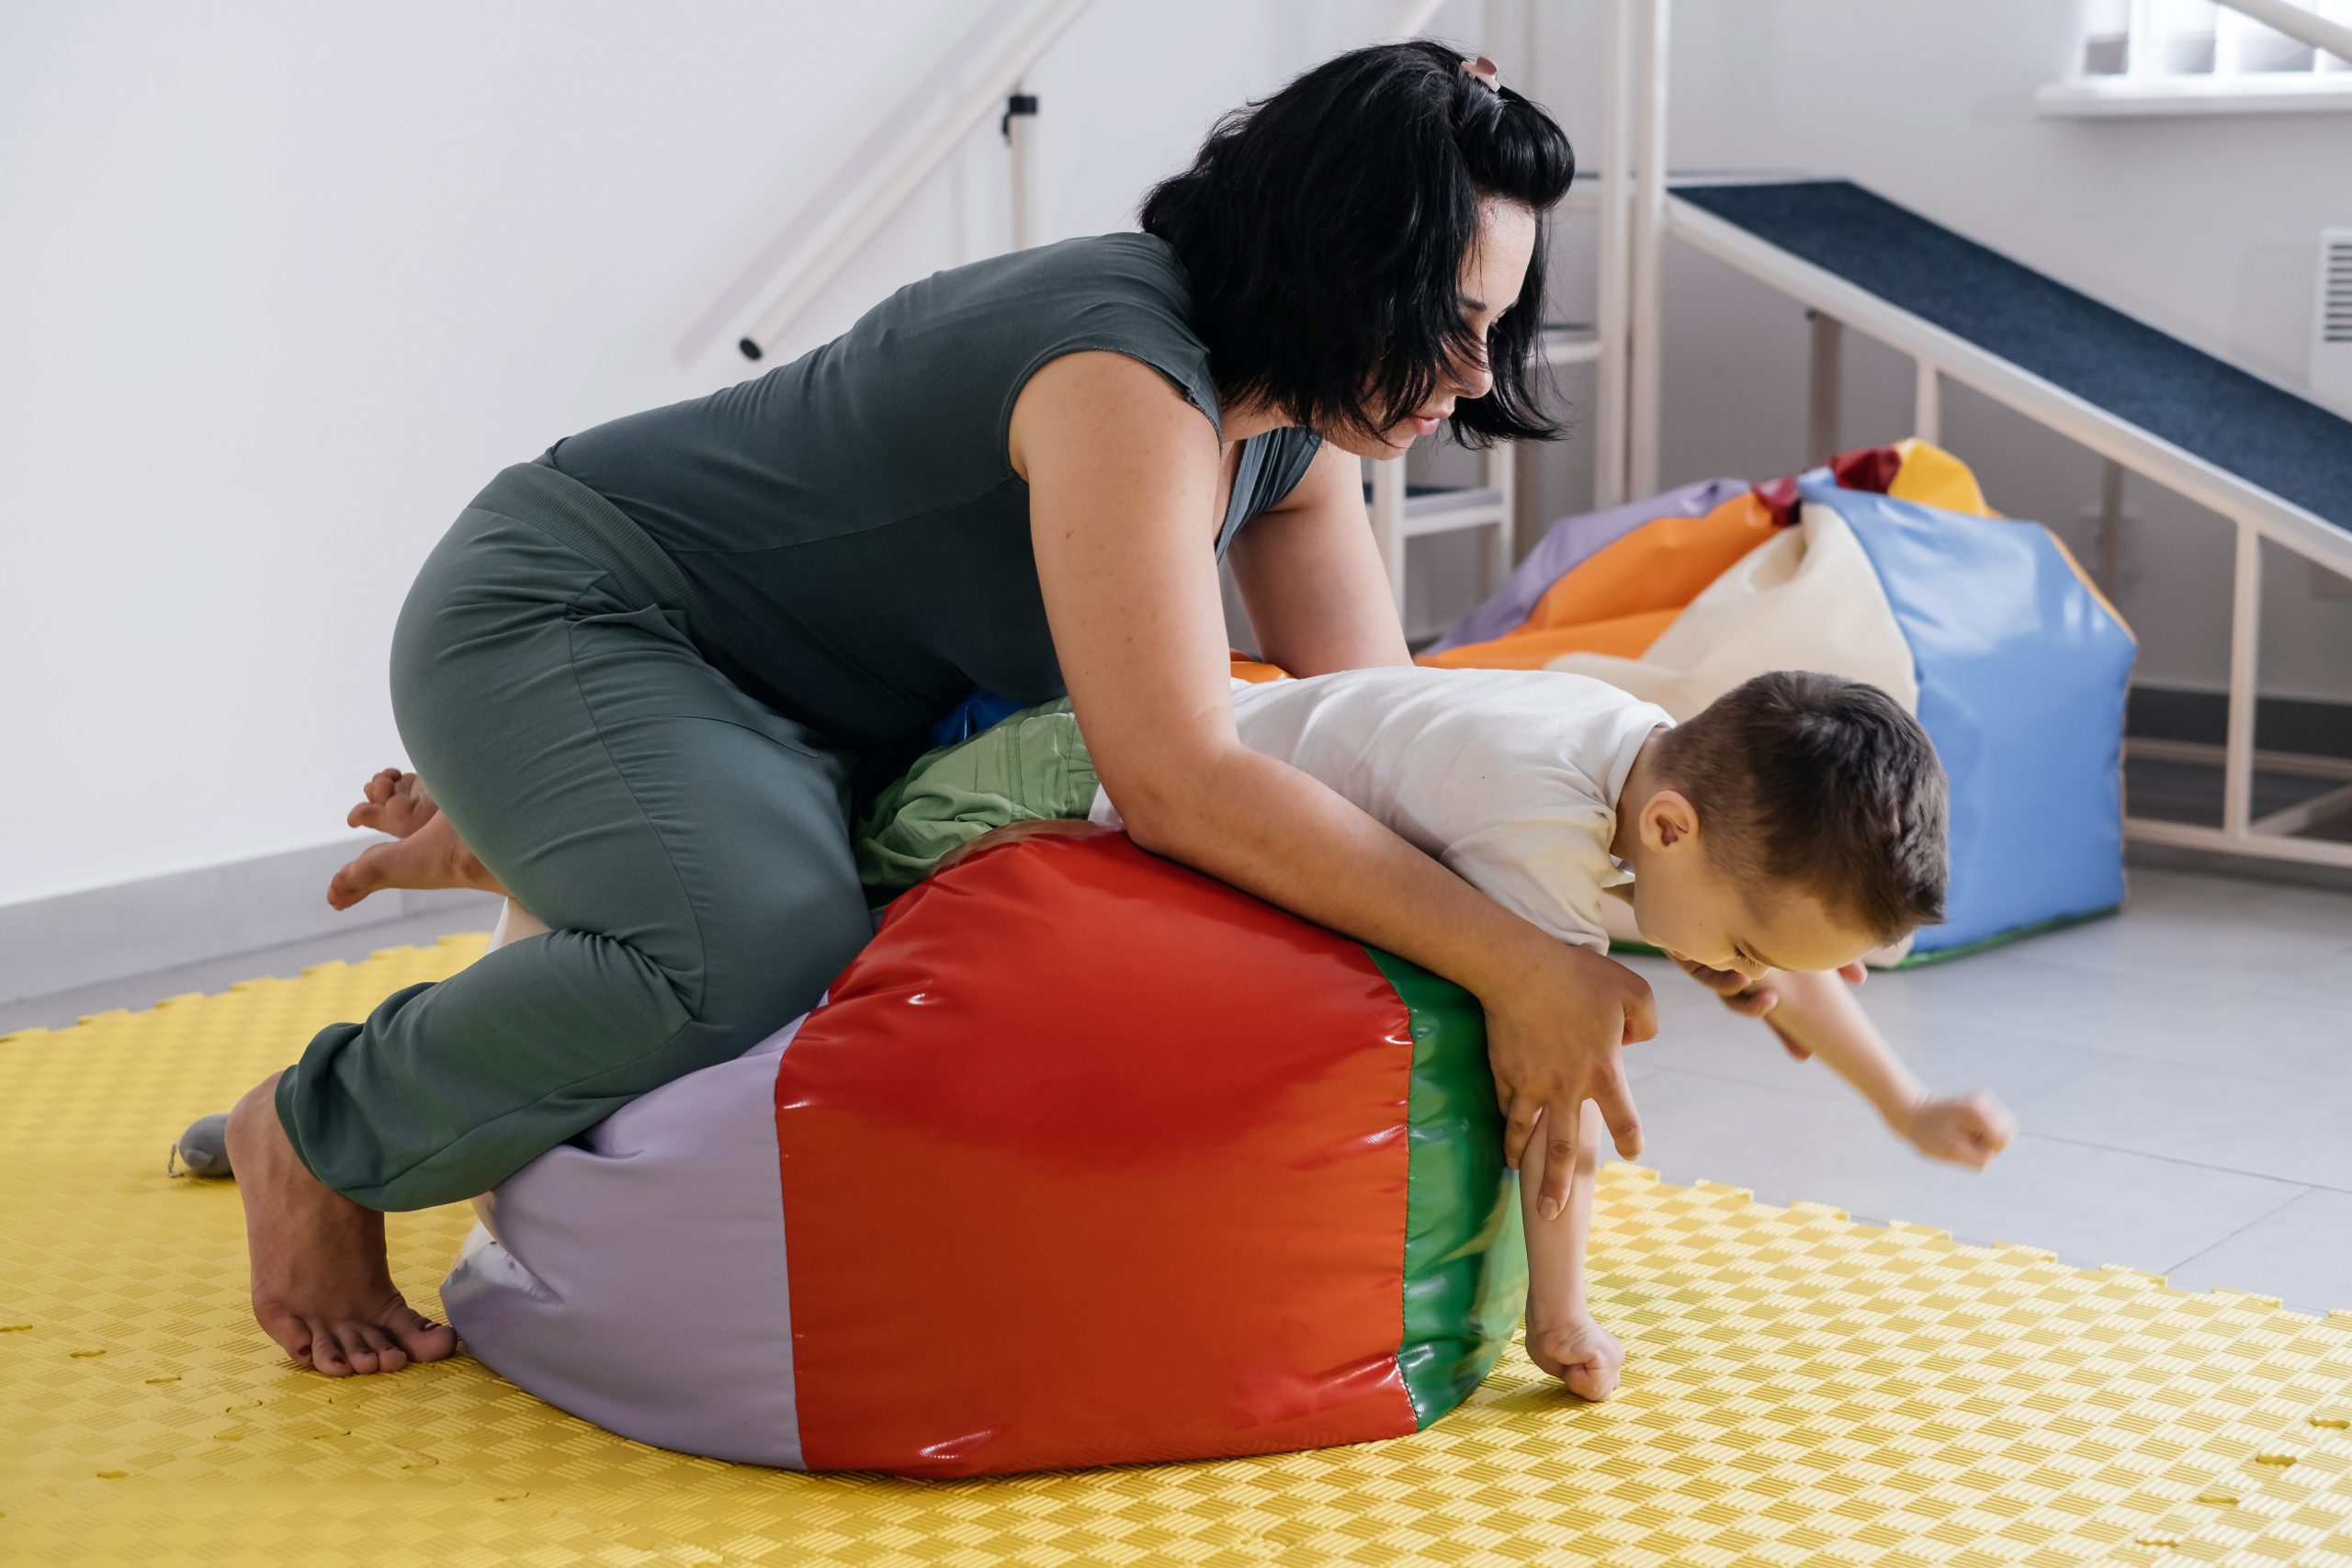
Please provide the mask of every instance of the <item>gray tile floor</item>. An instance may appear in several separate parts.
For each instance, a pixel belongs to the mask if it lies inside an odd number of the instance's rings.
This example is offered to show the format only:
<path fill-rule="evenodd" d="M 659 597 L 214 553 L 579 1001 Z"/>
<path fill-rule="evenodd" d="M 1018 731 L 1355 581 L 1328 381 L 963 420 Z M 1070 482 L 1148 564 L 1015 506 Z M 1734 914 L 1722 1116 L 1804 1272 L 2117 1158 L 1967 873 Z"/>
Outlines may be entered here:
<path fill-rule="evenodd" d="M 1750 1189 L 1770 1202 L 1813 1199 L 1871 1220 L 1901 1219 L 1938 1226 L 1967 1240 L 2030 1243 L 2086 1266 L 2110 1262 L 2166 1275 L 2184 1288 L 2232 1287 L 2277 1296 L 2304 1311 L 2352 1306 L 2352 890 L 2281 885 L 2165 867 L 2135 866 L 2124 915 L 1939 966 L 1871 976 L 1862 1000 L 1922 1077 L 1941 1089 L 1990 1089 L 2016 1111 L 2023 1131 L 2013 1148 L 1983 1175 L 1924 1161 L 1822 1066 L 1790 1062 L 1760 1027 L 1735 1018 L 1661 961 L 1635 960 L 1660 997 L 1661 1036 L 1634 1053 L 1634 1089 L 1649 1139 L 1644 1160 L 1674 1182 L 1705 1178 Z M 460 908 L 0 1008 L 0 1034 L 272 974 L 489 925 L 494 908 Z"/>
<path fill-rule="evenodd" d="M 1861 999 L 1897 1047 L 1938 1089 L 1990 1089 L 2018 1116 L 2020 1138 L 1984 1174 L 1923 1160 L 1822 1066 L 1790 1062 L 1763 1032 L 1732 1016 L 1660 960 L 1636 960 L 1660 997 L 1660 1038 L 1636 1049 L 1634 1088 L 1649 1141 L 1643 1160 L 1672 1181 L 1707 1178 L 1751 1189 L 1765 1201 L 1817 1200 L 1871 1220 L 1905 1220 L 1947 1229 L 1965 1240 L 2033 1244 L 2082 1265 L 2119 1264 L 2165 1275 L 2183 1288 L 2227 1287 L 2277 1296 L 2303 1311 L 2352 1306 L 2352 893 L 2139 865 L 2123 915 L 1939 966 L 1871 976 Z"/>

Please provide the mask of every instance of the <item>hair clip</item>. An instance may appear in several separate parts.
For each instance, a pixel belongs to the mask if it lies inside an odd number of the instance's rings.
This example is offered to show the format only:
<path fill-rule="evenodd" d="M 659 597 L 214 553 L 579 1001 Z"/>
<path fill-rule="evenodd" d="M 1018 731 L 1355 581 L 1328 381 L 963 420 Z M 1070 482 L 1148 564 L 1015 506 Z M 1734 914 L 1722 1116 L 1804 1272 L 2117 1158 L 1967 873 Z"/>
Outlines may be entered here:
<path fill-rule="evenodd" d="M 1501 85 L 1497 66 L 1489 58 L 1481 55 L 1474 59 L 1464 58 L 1460 62 L 1460 70 L 1492 91 L 1499 92 Z"/>

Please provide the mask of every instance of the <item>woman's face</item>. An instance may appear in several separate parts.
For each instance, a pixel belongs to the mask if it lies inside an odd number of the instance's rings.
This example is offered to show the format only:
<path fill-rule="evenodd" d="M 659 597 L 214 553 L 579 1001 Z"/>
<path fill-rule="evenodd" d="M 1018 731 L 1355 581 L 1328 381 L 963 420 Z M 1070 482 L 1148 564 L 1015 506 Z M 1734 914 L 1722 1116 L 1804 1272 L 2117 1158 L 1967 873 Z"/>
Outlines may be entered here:
<path fill-rule="evenodd" d="M 1460 276 L 1460 310 L 1480 340 L 1481 347 L 1475 360 L 1449 366 L 1420 411 L 1385 430 L 1378 441 L 1367 443 L 1360 434 L 1329 440 L 1352 455 L 1382 460 L 1400 456 L 1418 439 L 1434 434 L 1453 412 L 1457 400 L 1483 397 L 1492 387 L 1483 345 L 1497 321 L 1518 299 L 1532 257 L 1537 231 L 1535 214 L 1526 206 L 1490 197 L 1481 202 L 1479 232 L 1464 261 Z"/>

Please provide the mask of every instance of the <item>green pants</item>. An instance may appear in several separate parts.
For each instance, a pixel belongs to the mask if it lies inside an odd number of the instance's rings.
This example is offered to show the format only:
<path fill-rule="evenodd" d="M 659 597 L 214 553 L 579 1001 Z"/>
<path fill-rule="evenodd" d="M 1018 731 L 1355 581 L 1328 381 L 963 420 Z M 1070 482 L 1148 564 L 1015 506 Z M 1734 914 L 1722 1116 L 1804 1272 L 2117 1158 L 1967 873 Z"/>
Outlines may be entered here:
<path fill-rule="evenodd" d="M 926 877 L 947 852 L 994 829 L 1026 820 L 1086 818 L 1093 803 L 1099 781 L 1069 699 L 1063 698 L 1014 713 L 976 737 L 926 752 L 881 793 L 859 821 L 853 846 L 868 902 L 878 906 Z"/>
<path fill-rule="evenodd" d="M 732 1057 L 809 1008 L 872 931 L 849 844 L 853 774 L 859 760 L 752 699 L 710 664 L 689 638 L 694 595 L 675 566 L 608 502 L 549 468 L 518 464 L 485 489 L 428 558 L 400 615 L 392 653 L 392 700 L 403 743 L 457 831 L 549 931 L 492 953 L 455 976 L 391 995 L 366 1021 L 325 1029 L 279 1082 L 277 1109 L 298 1153 L 324 1184 L 373 1209 L 411 1210 L 474 1196 L 634 1098 L 690 1071 Z"/>

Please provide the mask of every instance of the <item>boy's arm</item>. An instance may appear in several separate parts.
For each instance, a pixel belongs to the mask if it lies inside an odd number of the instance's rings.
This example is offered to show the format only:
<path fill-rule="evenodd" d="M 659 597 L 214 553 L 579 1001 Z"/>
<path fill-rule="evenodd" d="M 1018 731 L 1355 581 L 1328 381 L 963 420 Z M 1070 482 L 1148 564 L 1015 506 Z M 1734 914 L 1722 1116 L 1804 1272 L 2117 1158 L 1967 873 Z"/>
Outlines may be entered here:
<path fill-rule="evenodd" d="M 1520 1170 L 1520 1189 L 1529 1272 L 1525 1343 L 1532 1361 L 1583 1398 L 1596 1402 L 1609 1399 L 1618 1384 L 1623 1356 L 1622 1345 L 1592 1319 L 1585 1297 L 1584 1276 L 1599 1152 L 1607 1132 L 1595 1106 L 1588 1100 L 1582 1108 L 1583 1125 L 1577 1147 L 1577 1171 L 1568 1208 L 1552 1219 L 1544 1219 L 1536 1208 L 1550 1139 L 1541 1136 L 1531 1139 Z"/>
<path fill-rule="evenodd" d="M 1984 1093 L 1950 1099 L 1935 1098 L 1900 1059 L 1860 1007 L 1849 984 L 1835 972 L 1806 973 L 1770 970 L 1752 988 L 1778 994 L 1767 1021 L 1786 1041 L 1821 1059 L 1873 1105 L 1893 1130 L 1930 1156 L 1981 1168 L 2015 1135 L 2015 1122 L 1999 1102 Z"/>
<path fill-rule="evenodd" d="M 1567 1210 L 1552 1220 L 1543 1219 L 1535 1206 L 1546 1155 L 1538 1147 L 1550 1140 L 1537 1136 L 1521 1163 L 1520 1191 L 1529 1269 L 1529 1309 L 1532 1326 L 1535 1320 L 1556 1321 L 1586 1312 L 1584 1270 L 1590 1221 L 1589 1192 L 1597 1171 L 1599 1143 L 1588 1146 L 1579 1140 L 1572 1201 Z M 1588 1106 L 1587 1126 L 1595 1119 Z"/>
<path fill-rule="evenodd" d="M 1768 1021 L 1796 1045 L 1822 1060 L 1869 1101 L 1894 1131 L 1907 1136 L 1912 1114 L 1928 1095 L 1924 1085 L 1909 1071 L 1860 1007 L 1849 984 L 1834 973 L 1802 973 L 1770 970 L 1751 988 L 1778 994 Z"/>

